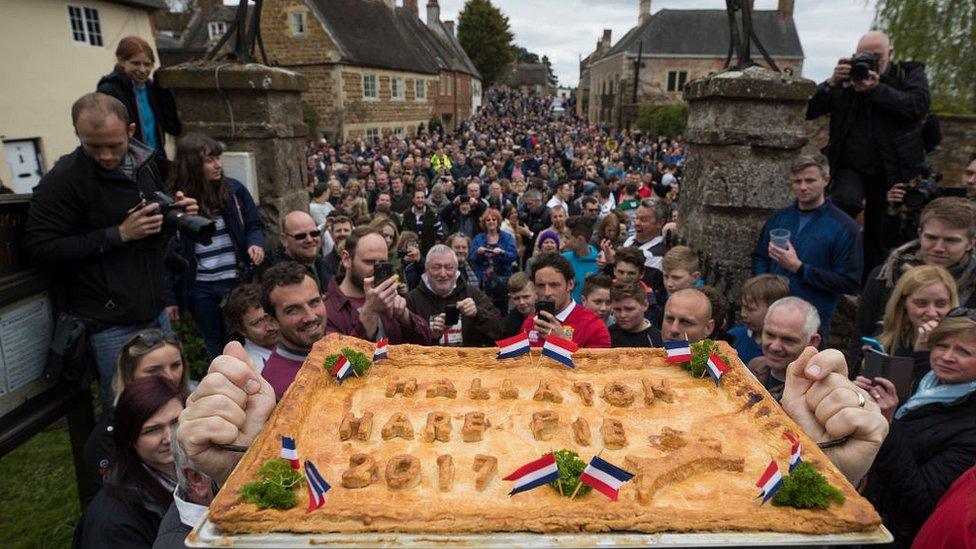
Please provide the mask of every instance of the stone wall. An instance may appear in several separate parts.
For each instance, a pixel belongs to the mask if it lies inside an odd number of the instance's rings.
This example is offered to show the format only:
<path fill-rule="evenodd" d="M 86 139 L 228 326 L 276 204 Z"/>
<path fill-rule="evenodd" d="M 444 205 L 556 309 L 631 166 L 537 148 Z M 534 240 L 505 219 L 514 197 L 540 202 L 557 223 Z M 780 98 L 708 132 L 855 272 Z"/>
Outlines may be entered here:
<path fill-rule="evenodd" d="M 722 271 L 721 285 L 734 304 L 737 299 L 739 286 L 751 273 L 751 255 L 763 224 L 774 210 L 788 205 L 792 197 L 787 170 L 807 142 L 803 124 L 806 102 L 815 89 L 812 81 L 787 76 L 754 66 L 744 71 L 724 73 L 693 81 L 686 88 L 685 97 L 689 102 L 689 117 L 686 138 L 688 161 L 685 170 L 679 214 L 679 237 Z"/>
<path fill-rule="evenodd" d="M 267 227 L 270 242 L 276 242 L 282 215 L 293 210 L 308 210 L 305 140 L 307 136 L 307 127 L 303 121 L 300 94 L 308 87 L 304 76 L 288 70 L 261 65 L 198 61 L 161 69 L 158 73 L 161 83 L 175 94 L 178 112 L 185 132 L 199 132 L 224 142 L 229 151 L 254 153 L 256 177 L 260 199 L 259 209 Z"/>

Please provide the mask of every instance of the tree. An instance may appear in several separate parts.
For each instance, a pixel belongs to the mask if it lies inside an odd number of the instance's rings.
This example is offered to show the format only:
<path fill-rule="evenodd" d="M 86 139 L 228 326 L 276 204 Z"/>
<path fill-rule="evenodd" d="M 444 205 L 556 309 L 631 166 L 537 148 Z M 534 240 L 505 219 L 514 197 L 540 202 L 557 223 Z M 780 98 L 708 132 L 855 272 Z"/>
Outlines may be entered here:
<path fill-rule="evenodd" d="M 537 54 L 529 51 L 525 48 L 520 46 L 514 46 L 515 52 L 515 61 L 521 63 L 540 63 L 540 60 Z"/>
<path fill-rule="evenodd" d="M 947 112 L 976 112 L 976 3 L 972 0 L 877 0 L 875 8 L 875 26 L 887 33 L 891 37 L 897 58 L 918 60 L 925 63 L 933 95 L 933 110 Z"/>
<path fill-rule="evenodd" d="M 465 51 L 482 76 L 485 86 L 492 85 L 501 79 L 505 71 L 515 58 L 512 43 L 513 35 L 509 28 L 508 18 L 488 0 L 467 0 L 458 17 L 458 38 Z"/>
<path fill-rule="evenodd" d="M 542 60 L 542 64 L 546 65 L 547 72 L 547 76 L 549 84 L 554 87 L 558 87 L 558 78 L 555 73 L 552 66 L 551 62 L 547 56 L 543 54 Z"/>
<path fill-rule="evenodd" d="M 672 138 L 683 135 L 687 126 L 688 110 L 686 103 L 665 105 L 645 105 L 640 107 L 637 120 L 637 126 L 643 133 L 653 136 L 663 135 Z"/>

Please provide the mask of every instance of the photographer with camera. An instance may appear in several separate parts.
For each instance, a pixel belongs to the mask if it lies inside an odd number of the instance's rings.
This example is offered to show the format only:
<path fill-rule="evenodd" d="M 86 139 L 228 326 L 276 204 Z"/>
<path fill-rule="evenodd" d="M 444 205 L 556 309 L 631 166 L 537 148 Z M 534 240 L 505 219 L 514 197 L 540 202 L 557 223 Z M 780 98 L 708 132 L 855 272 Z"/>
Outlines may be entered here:
<path fill-rule="evenodd" d="M 831 167 L 831 197 L 836 205 L 854 218 L 864 210 L 864 266 L 866 272 L 883 261 L 882 218 L 885 211 L 886 193 L 894 184 L 907 182 L 915 176 L 924 158 L 922 123 L 929 110 L 931 98 L 928 81 L 921 63 L 907 61 L 891 62 L 892 50 L 889 39 L 883 32 L 871 31 L 862 36 L 853 57 L 839 60 L 830 78 L 819 85 L 808 105 L 807 120 L 830 114 L 829 142 L 824 151 Z"/>
<path fill-rule="evenodd" d="M 166 251 L 171 236 L 188 224 L 196 226 L 197 202 L 178 193 L 174 198 L 164 194 L 165 179 L 157 163 L 158 155 L 144 144 L 132 138 L 135 128 L 124 105 L 117 99 L 99 92 L 81 96 L 71 107 L 72 121 L 81 146 L 60 159 L 34 190 L 24 237 L 24 250 L 33 265 L 53 273 L 58 307 L 64 314 L 58 325 L 72 321 L 84 323 L 96 363 L 103 406 L 110 406 L 114 400 L 111 384 L 121 346 L 134 334 L 150 327 L 171 328 L 165 305 L 175 305 L 175 297 L 165 295 Z M 166 207 L 160 200 L 173 201 Z"/>

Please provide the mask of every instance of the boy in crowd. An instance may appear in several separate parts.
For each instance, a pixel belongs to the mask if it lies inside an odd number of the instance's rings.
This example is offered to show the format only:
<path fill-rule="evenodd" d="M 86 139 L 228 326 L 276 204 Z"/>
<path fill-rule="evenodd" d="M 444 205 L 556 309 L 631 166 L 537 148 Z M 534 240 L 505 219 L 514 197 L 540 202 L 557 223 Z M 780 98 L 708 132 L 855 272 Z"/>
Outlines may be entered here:
<path fill-rule="evenodd" d="M 548 336 L 553 335 L 571 340 L 581 348 L 606 348 L 610 346 L 610 338 L 606 326 L 601 319 L 587 309 L 578 305 L 572 298 L 572 291 L 575 284 L 575 274 L 572 266 L 567 259 L 556 252 L 545 252 L 537 255 L 533 272 L 533 280 L 537 298 L 547 304 L 548 310 L 542 310 L 526 319 L 523 324 L 523 328 L 527 333 L 532 347 L 541 347 Z"/>
<path fill-rule="evenodd" d="M 648 307 L 645 316 L 656 327 L 660 326 L 663 318 L 664 298 L 663 278 L 658 270 L 644 268 L 645 256 L 639 248 L 629 247 L 620 247 L 615 254 L 615 261 L 612 268 L 614 282 L 639 281 L 645 291 Z"/>
<path fill-rule="evenodd" d="M 735 347 L 740 359 L 744 363 L 748 364 L 752 359 L 762 355 L 762 335 L 763 323 L 768 307 L 774 302 L 789 295 L 789 282 L 785 277 L 777 275 L 763 274 L 751 278 L 745 281 L 740 291 L 740 300 L 741 308 L 740 312 L 741 322 L 729 330 L 729 334 L 735 337 Z"/>
<path fill-rule="evenodd" d="M 611 307 L 611 287 L 613 282 L 609 276 L 601 273 L 588 275 L 582 285 L 582 295 L 581 304 L 599 317 L 607 326 L 611 326 L 614 322 Z"/>
<path fill-rule="evenodd" d="M 223 310 L 227 326 L 244 338 L 244 347 L 249 357 L 253 362 L 258 373 L 262 371 L 266 362 L 278 343 L 279 327 L 275 318 L 266 312 L 262 305 L 261 298 L 261 289 L 259 284 L 243 284 L 234 289 L 228 296 Z"/>
<path fill-rule="evenodd" d="M 686 246 L 680 245 L 672 248 L 665 254 L 662 260 L 662 268 L 664 275 L 664 284 L 668 296 L 682 289 L 691 288 L 700 286 L 699 279 L 701 275 L 698 256 L 692 249 Z"/>
<path fill-rule="evenodd" d="M 503 331 L 502 338 L 508 338 L 519 333 L 526 318 L 533 313 L 536 296 L 533 283 L 526 271 L 520 271 L 512 274 L 508 279 L 509 312 L 502 320 L 503 324 Z"/>
<path fill-rule="evenodd" d="M 661 332 L 650 323 L 644 316 L 648 306 L 646 294 L 638 281 L 616 282 L 609 291 L 616 323 L 609 328 L 611 340 L 611 347 L 661 347 L 663 344 Z"/>
<path fill-rule="evenodd" d="M 576 279 L 573 297 L 576 301 L 581 301 L 585 281 L 588 276 L 598 272 L 599 268 L 597 264 L 598 250 L 589 243 L 592 233 L 592 225 L 586 222 L 582 217 L 577 216 L 570 219 L 567 224 L 570 230 L 570 238 L 563 242 L 565 251 L 561 253 L 571 264 L 575 273 Z"/>

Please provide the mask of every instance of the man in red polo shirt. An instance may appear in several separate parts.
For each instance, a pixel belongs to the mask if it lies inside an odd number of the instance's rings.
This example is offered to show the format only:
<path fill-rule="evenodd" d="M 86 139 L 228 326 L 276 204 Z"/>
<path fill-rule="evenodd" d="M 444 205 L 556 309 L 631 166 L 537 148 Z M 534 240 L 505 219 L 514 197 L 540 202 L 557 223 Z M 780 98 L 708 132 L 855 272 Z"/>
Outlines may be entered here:
<path fill-rule="evenodd" d="M 532 347 L 542 347 L 545 337 L 551 334 L 570 339 L 581 348 L 610 348 L 610 338 L 608 329 L 602 320 L 591 311 L 575 303 L 572 297 L 575 280 L 575 275 L 572 265 L 566 258 L 555 252 L 537 254 L 534 264 L 533 279 L 538 300 L 552 300 L 555 304 L 555 316 L 546 310 L 530 316 L 523 322 L 523 328 L 527 333 Z"/>

